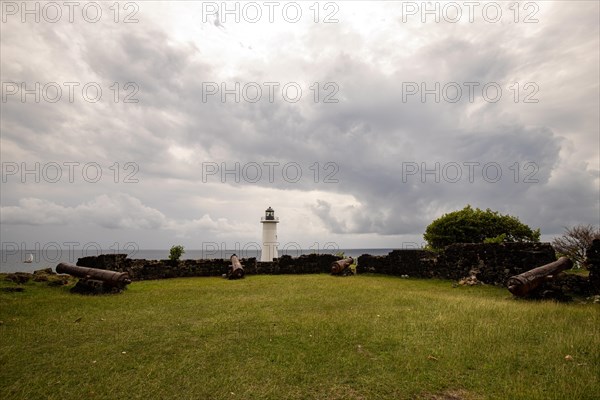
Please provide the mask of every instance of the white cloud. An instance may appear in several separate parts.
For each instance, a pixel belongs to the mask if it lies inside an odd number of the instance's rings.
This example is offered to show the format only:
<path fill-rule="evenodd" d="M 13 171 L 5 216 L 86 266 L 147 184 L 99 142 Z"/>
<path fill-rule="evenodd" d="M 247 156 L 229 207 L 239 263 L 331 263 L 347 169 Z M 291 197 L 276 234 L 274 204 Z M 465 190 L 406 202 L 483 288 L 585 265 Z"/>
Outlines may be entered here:
<path fill-rule="evenodd" d="M 166 218 L 160 211 L 143 205 L 140 200 L 126 194 L 117 193 L 106 195 L 101 195 L 88 202 L 73 206 L 66 206 L 43 199 L 35 198 L 26 198 L 19 200 L 18 206 L 1 206 L 1 218 L 3 224 L 20 225 L 74 225 L 78 224 L 93 225 L 100 227 L 114 229 L 155 229 L 164 227 L 167 222 Z"/>

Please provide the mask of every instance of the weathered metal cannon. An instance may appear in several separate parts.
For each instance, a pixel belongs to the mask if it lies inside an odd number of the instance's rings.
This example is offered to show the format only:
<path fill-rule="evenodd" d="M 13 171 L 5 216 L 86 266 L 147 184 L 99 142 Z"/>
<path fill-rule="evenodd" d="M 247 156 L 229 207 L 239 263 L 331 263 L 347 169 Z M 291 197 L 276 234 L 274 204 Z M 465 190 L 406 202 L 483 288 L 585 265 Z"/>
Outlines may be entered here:
<path fill-rule="evenodd" d="M 65 263 L 59 263 L 56 268 L 56 273 L 65 273 L 80 278 L 76 285 L 72 290 L 74 292 L 88 294 L 117 293 L 121 292 L 131 281 L 127 272 L 117 272 L 93 268 L 81 267 Z"/>
<path fill-rule="evenodd" d="M 244 278 L 245 274 L 245 271 L 238 258 L 237 255 L 233 254 L 230 258 L 231 264 L 228 271 L 227 276 L 228 279 L 239 279 Z"/>
<path fill-rule="evenodd" d="M 529 294 L 545 282 L 553 278 L 557 274 L 572 267 L 573 263 L 568 257 L 561 257 L 556 261 L 530 270 L 518 275 L 510 277 L 507 281 L 508 290 L 515 296 L 525 296 Z"/>
<path fill-rule="evenodd" d="M 344 276 L 354 274 L 350 267 L 354 263 L 354 259 L 350 257 L 336 261 L 331 264 L 331 275 L 342 275 Z"/>

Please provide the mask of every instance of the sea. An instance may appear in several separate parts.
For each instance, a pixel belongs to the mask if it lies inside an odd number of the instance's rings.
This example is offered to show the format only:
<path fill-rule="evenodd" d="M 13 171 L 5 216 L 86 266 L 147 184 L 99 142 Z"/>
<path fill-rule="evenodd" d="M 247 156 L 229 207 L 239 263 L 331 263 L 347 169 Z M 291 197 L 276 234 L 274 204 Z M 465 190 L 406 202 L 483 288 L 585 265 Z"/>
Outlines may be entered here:
<path fill-rule="evenodd" d="M 36 270 L 50 267 L 54 269 L 58 263 L 64 262 L 73 264 L 77 263 L 78 258 L 86 256 L 93 256 L 101 254 L 127 253 L 130 259 L 147 259 L 151 260 L 168 259 L 169 250 L 139 250 L 123 251 L 90 249 L 86 251 L 79 250 L 57 249 L 53 248 L 42 250 L 25 250 L 21 249 L 12 251 L 8 250 L 0 251 L 0 273 L 23 272 L 32 272 Z M 260 258 L 260 250 L 255 249 L 221 250 L 186 250 L 181 259 L 228 259 L 234 253 L 241 258 L 249 258 L 253 257 Z M 343 251 L 344 256 L 357 257 L 364 254 L 379 256 L 386 255 L 394 249 L 388 248 L 366 248 L 358 249 L 351 249 L 319 250 L 318 254 L 336 254 Z M 295 257 L 302 255 L 316 253 L 314 249 L 288 249 L 279 251 L 279 255 L 288 255 Z M 31 258 L 30 253 L 33 257 L 32 263 L 26 263 L 27 258 Z"/>

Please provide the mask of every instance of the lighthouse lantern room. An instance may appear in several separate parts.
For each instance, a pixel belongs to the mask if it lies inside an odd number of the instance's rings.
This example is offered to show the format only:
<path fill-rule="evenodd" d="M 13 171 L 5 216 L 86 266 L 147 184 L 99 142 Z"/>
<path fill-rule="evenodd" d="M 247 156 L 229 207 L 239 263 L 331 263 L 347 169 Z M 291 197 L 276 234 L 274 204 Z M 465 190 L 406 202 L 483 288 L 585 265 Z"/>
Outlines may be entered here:
<path fill-rule="evenodd" d="M 262 235 L 262 240 L 263 242 L 260 262 L 268 262 L 273 261 L 274 258 L 278 258 L 277 239 L 277 223 L 279 223 L 279 219 L 274 215 L 274 211 L 270 206 L 265 212 L 265 216 L 260 219 L 263 226 Z"/>

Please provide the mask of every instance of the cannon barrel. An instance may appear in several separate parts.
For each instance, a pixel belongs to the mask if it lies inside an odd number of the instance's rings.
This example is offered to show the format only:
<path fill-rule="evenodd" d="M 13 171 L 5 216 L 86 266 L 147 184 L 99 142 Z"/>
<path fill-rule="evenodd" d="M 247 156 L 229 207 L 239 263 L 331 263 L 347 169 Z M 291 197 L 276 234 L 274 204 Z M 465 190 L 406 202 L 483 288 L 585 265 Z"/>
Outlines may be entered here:
<path fill-rule="evenodd" d="M 347 258 L 336 261 L 334 261 L 331 265 L 331 273 L 334 274 L 339 274 L 351 265 L 352 265 L 354 261 L 352 257 Z"/>
<path fill-rule="evenodd" d="M 510 277 L 507 281 L 508 290 L 515 296 L 524 296 L 531 292 L 538 287 L 551 276 L 559 273 L 572 267 L 573 263 L 568 257 L 560 257 L 557 261 L 535 268 L 518 275 Z"/>
<path fill-rule="evenodd" d="M 229 279 L 239 279 L 244 277 L 245 273 L 245 272 L 242 265 L 239 260 L 239 259 L 236 254 L 233 254 L 230 258 L 231 264 L 228 276 Z"/>
<path fill-rule="evenodd" d="M 123 286 L 132 282 L 127 272 L 117 272 L 93 268 L 81 267 L 66 263 L 59 263 L 56 268 L 56 272 L 69 274 L 80 278 L 97 280 L 101 281 L 110 286 Z"/>

